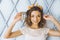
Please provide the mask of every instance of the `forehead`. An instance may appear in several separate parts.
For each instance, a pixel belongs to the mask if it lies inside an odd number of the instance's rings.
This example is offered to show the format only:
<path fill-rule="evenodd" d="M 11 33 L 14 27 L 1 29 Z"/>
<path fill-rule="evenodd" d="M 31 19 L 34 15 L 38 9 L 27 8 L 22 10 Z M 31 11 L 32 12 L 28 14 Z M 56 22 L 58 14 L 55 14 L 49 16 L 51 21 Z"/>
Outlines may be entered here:
<path fill-rule="evenodd" d="M 32 10 L 31 15 L 40 15 L 42 13 L 38 11 L 33 11 Z"/>

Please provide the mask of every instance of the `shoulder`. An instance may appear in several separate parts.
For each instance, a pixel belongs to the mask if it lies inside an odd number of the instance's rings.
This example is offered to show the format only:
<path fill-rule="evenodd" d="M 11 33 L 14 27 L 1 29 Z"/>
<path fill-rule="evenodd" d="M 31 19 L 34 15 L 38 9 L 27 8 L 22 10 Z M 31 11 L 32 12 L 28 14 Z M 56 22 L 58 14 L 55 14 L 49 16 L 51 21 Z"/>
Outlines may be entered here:
<path fill-rule="evenodd" d="M 24 26 L 18 29 L 24 34 L 26 34 L 28 31 L 28 27 L 26 26 Z"/>
<path fill-rule="evenodd" d="M 43 32 L 46 34 L 48 34 L 48 33 L 50 29 L 51 28 L 43 28 Z"/>

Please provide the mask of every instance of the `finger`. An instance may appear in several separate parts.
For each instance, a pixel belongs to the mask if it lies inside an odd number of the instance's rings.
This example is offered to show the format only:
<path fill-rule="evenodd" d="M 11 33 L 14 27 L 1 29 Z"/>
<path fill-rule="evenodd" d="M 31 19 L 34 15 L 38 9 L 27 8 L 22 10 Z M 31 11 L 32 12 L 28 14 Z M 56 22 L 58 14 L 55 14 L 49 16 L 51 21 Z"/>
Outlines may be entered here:
<path fill-rule="evenodd" d="M 16 15 L 21 16 L 22 16 L 22 12 L 20 12 Z"/>
<path fill-rule="evenodd" d="M 14 17 L 17 18 L 22 16 L 22 12 L 21 12 L 17 13 L 18 14 Z"/>
<path fill-rule="evenodd" d="M 44 15 L 45 18 L 49 17 L 49 15 Z"/>

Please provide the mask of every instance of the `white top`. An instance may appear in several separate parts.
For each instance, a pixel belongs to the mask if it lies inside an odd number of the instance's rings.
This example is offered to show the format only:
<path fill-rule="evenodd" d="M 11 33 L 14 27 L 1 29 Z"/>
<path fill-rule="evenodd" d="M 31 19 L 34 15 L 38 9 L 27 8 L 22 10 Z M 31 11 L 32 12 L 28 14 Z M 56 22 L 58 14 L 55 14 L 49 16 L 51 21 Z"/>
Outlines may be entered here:
<path fill-rule="evenodd" d="M 25 36 L 25 40 L 46 40 L 49 29 L 47 28 L 42 28 L 36 29 L 32 29 L 29 27 L 22 27 L 24 28 L 20 28 L 20 30 Z"/>

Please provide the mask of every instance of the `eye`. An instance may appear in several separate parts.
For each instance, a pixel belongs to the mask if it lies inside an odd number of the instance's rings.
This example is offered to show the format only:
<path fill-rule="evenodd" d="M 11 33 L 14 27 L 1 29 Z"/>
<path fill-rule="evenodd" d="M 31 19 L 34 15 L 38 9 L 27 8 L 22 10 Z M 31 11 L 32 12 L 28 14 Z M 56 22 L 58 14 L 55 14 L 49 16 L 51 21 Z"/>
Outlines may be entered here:
<path fill-rule="evenodd" d="M 30 16 L 33 17 L 34 17 L 34 15 Z"/>
<path fill-rule="evenodd" d="M 37 16 L 40 17 L 40 15 Z"/>

